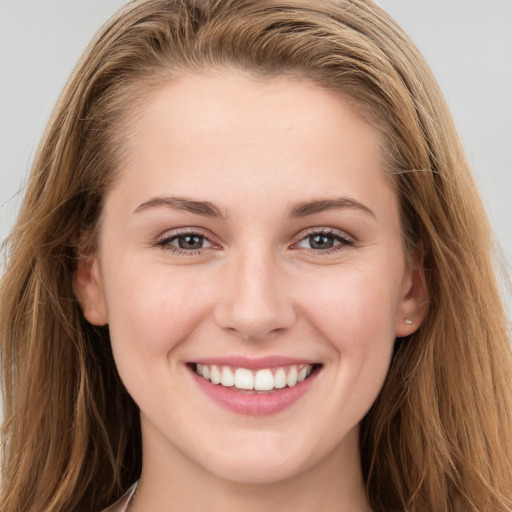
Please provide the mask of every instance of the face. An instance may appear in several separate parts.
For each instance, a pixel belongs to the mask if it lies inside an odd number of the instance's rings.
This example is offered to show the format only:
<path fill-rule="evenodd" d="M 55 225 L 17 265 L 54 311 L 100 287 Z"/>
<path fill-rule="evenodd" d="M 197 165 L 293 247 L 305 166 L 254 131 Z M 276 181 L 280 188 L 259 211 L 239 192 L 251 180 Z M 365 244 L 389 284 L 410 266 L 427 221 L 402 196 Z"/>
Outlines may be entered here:
<path fill-rule="evenodd" d="M 344 98 L 308 82 L 279 79 L 263 82 L 236 75 L 186 76 L 154 93 L 130 128 L 132 135 L 120 179 L 105 199 L 97 254 L 82 263 L 75 281 L 89 322 L 109 325 L 114 356 L 124 384 L 140 408 L 145 460 L 180 460 L 183 467 L 196 467 L 220 477 L 245 482 L 279 481 L 328 463 L 358 463 L 358 425 L 377 397 L 389 367 L 395 337 L 411 334 L 420 323 L 418 277 L 407 265 L 400 231 L 398 202 L 382 158 L 379 135 Z"/>

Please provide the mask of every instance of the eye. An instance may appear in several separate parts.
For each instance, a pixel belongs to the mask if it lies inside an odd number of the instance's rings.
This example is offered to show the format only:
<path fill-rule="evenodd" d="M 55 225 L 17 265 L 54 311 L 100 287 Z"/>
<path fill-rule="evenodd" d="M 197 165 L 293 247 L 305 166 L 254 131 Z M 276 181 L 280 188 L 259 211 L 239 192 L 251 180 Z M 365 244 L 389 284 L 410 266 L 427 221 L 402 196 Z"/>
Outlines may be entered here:
<path fill-rule="evenodd" d="M 183 232 L 168 236 L 157 242 L 157 245 L 163 248 L 179 253 L 194 253 L 214 246 L 215 245 L 202 234 L 194 232 Z"/>
<path fill-rule="evenodd" d="M 322 230 L 310 233 L 299 241 L 295 246 L 295 247 L 307 249 L 319 252 L 331 252 L 340 249 L 345 246 L 350 245 L 354 242 L 346 236 L 329 230 Z"/>

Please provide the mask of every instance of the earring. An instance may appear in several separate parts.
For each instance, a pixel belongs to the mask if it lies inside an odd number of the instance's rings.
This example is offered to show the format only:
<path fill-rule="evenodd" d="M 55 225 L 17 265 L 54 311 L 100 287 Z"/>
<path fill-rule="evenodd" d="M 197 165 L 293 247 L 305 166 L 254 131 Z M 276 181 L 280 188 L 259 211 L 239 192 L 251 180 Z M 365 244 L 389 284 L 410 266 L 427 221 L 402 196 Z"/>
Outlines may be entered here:
<path fill-rule="evenodd" d="M 92 309 L 90 310 L 94 309 L 94 305 L 89 305 L 89 309 Z"/>
<path fill-rule="evenodd" d="M 413 324 L 413 321 L 411 319 L 406 317 L 404 320 L 405 323 L 408 324 Z"/>

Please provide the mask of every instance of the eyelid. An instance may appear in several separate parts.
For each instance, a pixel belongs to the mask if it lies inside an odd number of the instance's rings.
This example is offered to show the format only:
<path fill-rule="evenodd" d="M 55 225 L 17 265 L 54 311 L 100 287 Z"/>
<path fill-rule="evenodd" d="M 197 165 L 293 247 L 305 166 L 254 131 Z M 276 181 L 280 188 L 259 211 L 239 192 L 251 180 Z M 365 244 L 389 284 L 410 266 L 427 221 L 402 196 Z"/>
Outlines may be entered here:
<path fill-rule="evenodd" d="M 310 228 L 303 230 L 296 235 L 296 240 L 291 246 L 293 249 L 306 251 L 318 255 L 325 255 L 342 250 L 343 249 L 355 245 L 355 239 L 344 231 L 329 227 L 317 227 L 313 228 Z M 338 240 L 340 243 L 328 249 L 318 249 L 298 247 L 298 244 L 307 238 L 316 235 L 323 235 L 332 237 Z"/>
<path fill-rule="evenodd" d="M 355 242 L 354 237 L 343 230 L 335 228 L 324 226 L 319 226 L 317 227 L 307 228 L 300 231 L 295 237 L 296 240 L 299 241 L 309 236 L 320 234 L 328 235 L 338 237 Z"/>
<path fill-rule="evenodd" d="M 191 255 L 213 248 L 219 248 L 221 245 L 219 241 L 208 231 L 203 228 L 195 227 L 185 227 L 181 228 L 177 228 L 168 230 L 156 238 L 154 245 L 171 252 L 180 253 Z M 212 246 L 193 250 L 195 249 L 187 250 L 168 244 L 167 242 L 180 236 L 184 236 L 186 235 L 194 235 L 199 236 L 209 242 Z"/>

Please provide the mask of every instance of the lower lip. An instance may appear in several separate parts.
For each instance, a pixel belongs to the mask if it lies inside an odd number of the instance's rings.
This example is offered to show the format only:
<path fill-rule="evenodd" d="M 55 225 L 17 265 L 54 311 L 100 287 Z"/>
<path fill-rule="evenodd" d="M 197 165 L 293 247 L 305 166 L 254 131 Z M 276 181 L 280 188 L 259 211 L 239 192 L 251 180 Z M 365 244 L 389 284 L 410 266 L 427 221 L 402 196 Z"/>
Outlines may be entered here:
<path fill-rule="evenodd" d="M 213 384 L 205 379 L 196 374 L 194 370 L 189 368 L 191 374 L 199 386 L 206 394 L 220 405 L 229 410 L 238 413 L 251 416 L 263 416 L 276 414 L 289 407 L 303 396 L 310 387 L 320 370 L 314 371 L 308 378 L 294 386 L 280 389 L 271 393 L 256 394 L 252 394 L 236 391 L 218 384 Z"/>

